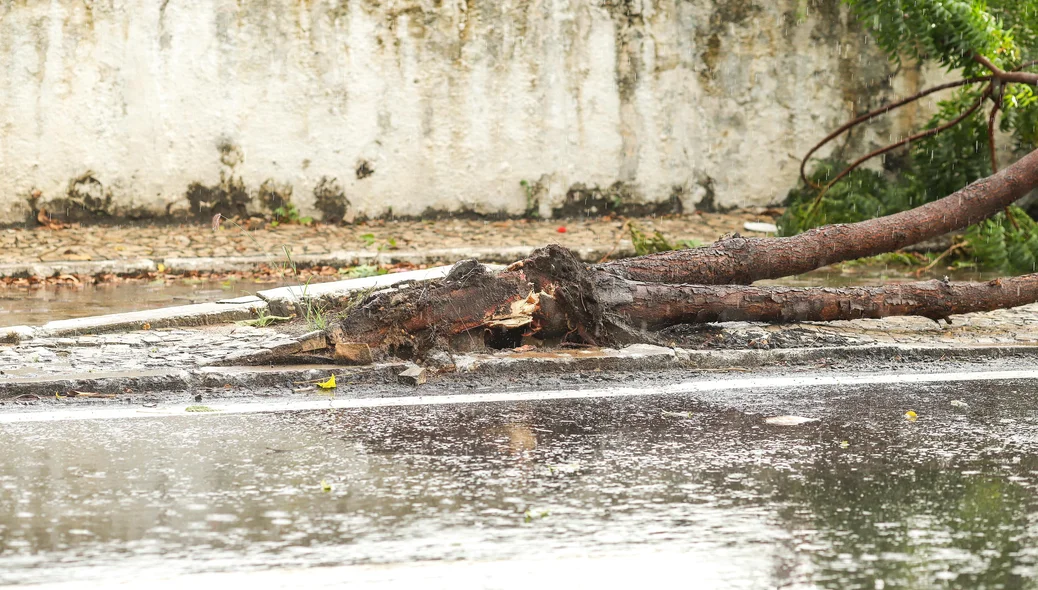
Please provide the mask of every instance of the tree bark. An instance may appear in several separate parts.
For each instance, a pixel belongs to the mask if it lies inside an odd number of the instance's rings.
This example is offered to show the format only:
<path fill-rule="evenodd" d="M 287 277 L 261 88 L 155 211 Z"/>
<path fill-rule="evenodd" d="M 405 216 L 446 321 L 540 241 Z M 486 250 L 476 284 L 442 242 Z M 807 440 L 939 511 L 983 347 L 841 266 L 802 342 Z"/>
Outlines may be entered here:
<path fill-rule="evenodd" d="M 401 292 L 375 295 L 348 314 L 335 338 L 401 351 L 420 352 L 434 346 L 438 340 L 466 332 L 518 331 L 524 335 L 601 345 L 655 341 L 654 332 L 672 325 L 726 321 L 795 322 L 844 320 L 909 315 L 948 320 L 951 315 L 1004 308 L 1038 302 L 1038 274 L 994 280 L 986 283 L 951 283 L 937 280 L 875 287 L 830 288 L 759 287 L 735 285 L 667 285 L 632 281 L 584 264 L 565 248 L 554 245 L 540 249 L 496 276 L 489 273 L 473 261 L 461 262 L 445 280 L 411 287 Z"/>
<path fill-rule="evenodd" d="M 1025 195 L 1038 185 L 1038 149 L 1000 172 L 974 183 L 951 195 L 908 211 L 857 223 L 832 225 L 816 228 L 792 237 L 768 238 L 727 238 L 706 247 L 655 254 L 601 264 L 596 269 L 629 280 L 659 283 L 685 283 L 709 285 L 738 284 L 748 285 L 755 281 L 801 274 L 833 263 L 886 253 L 969 226 L 991 216 Z"/>

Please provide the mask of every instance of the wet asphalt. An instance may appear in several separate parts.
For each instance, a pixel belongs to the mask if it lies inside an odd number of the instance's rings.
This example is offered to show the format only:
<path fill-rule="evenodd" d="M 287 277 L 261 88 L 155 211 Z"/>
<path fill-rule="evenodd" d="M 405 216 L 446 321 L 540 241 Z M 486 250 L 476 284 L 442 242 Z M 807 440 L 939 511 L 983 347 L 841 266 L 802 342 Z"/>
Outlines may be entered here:
<path fill-rule="evenodd" d="M 837 385 L 750 388 L 616 397 L 302 410 L 239 414 L 201 413 L 167 416 L 0 424 L 0 584 L 78 584 L 154 582 L 149 587 L 246 583 L 256 587 L 325 587 L 349 582 L 358 587 L 440 587 L 505 588 L 588 583 L 606 587 L 676 580 L 697 588 L 1038 588 L 1038 380 L 1017 379 L 944 383 Z M 794 415 L 818 419 L 795 427 L 768 424 L 767 417 Z"/>

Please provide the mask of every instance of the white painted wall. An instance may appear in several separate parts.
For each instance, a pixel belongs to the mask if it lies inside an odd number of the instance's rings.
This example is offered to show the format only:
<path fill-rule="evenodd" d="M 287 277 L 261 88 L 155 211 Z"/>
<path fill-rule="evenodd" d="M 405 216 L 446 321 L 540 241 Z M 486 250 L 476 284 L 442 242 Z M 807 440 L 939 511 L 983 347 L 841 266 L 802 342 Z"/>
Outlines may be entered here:
<path fill-rule="evenodd" d="M 0 7 L 0 224 L 23 220 L 34 189 L 41 205 L 67 194 L 70 180 L 90 173 L 110 196 L 115 214 L 184 210 L 189 183 L 217 184 L 221 178 L 240 177 L 251 192 L 267 179 L 293 186 L 293 200 L 306 212 L 312 211 L 313 189 L 322 177 L 335 177 L 352 204 L 351 214 L 419 214 L 428 209 L 519 214 L 527 207 L 521 179 L 533 183 L 544 215 L 576 184 L 607 187 L 622 181 L 634 198 L 653 203 L 677 195 L 688 209 L 711 191 L 718 206 L 779 203 L 796 178 L 797 158 L 827 131 L 850 116 L 857 96 L 871 103 L 919 88 L 919 73 L 908 68 L 889 85 L 890 68 L 835 0 L 7 0 Z M 857 137 L 855 153 L 922 121 L 907 110 Z M 375 173 L 361 180 L 355 171 L 360 160 L 370 161 Z"/>

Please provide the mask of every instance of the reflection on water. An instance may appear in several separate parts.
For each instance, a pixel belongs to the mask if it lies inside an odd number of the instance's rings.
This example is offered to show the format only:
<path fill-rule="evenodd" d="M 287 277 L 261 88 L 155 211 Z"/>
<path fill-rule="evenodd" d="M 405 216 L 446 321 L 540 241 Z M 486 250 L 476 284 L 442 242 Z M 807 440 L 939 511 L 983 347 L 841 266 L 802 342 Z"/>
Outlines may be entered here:
<path fill-rule="evenodd" d="M 16 325 L 38 325 L 55 320 L 119 313 L 213 301 L 253 294 L 257 291 L 281 286 L 299 284 L 298 280 L 285 278 L 272 281 L 260 281 L 244 279 L 226 280 L 185 280 L 131 281 L 41 288 L 37 289 L 12 288 L 0 289 L 0 327 Z M 313 282 L 320 282 L 321 278 L 315 277 Z"/>
<path fill-rule="evenodd" d="M 832 588 L 922 587 L 1019 588 L 1035 573 L 1038 522 L 1034 494 L 1038 423 L 1021 393 L 1016 406 L 985 404 L 972 383 L 920 391 L 921 399 L 965 399 L 973 408 L 968 414 L 919 410 L 924 419 L 907 424 L 896 390 L 875 387 L 837 390 L 814 412 L 825 420 L 794 428 L 767 426 L 762 415 L 681 397 L 317 411 L 264 415 L 240 415 L 6 425 L 0 432 L 6 458 L 0 470 L 0 583 L 228 570 L 275 567 L 409 562 L 419 560 L 555 559 L 604 554 L 631 556 L 681 552 L 674 571 L 694 579 L 697 564 L 726 563 L 725 587 L 814 586 Z"/>

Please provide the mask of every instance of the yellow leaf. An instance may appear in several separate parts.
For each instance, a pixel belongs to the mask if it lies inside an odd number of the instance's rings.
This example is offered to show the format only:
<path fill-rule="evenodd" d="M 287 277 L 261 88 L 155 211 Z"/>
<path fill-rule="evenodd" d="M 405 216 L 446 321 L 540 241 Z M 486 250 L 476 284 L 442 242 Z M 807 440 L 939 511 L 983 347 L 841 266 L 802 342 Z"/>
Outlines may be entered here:
<path fill-rule="evenodd" d="M 840 448 L 844 448 L 845 449 L 849 447 L 850 445 L 849 441 L 848 441 L 845 440 L 840 442 Z"/>
<path fill-rule="evenodd" d="M 164 272 L 166 268 L 164 264 L 160 263 L 159 262 L 156 266 L 157 272 L 162 273 Z"/>
<path fill-rule="evenodd" d="M 912 410 L 908 410 L 904 415 L 907 420 L 912 422 L 917 421 L 918 417 L 917 413 Z"/>
<path fill-rule="evenodd" d="M 318 387 L 325 389 L 332 389 L 336 388 L 336 380 L 335 375 L 331 375 L 328 380 L 323 382 L 317 383 Z"/>

